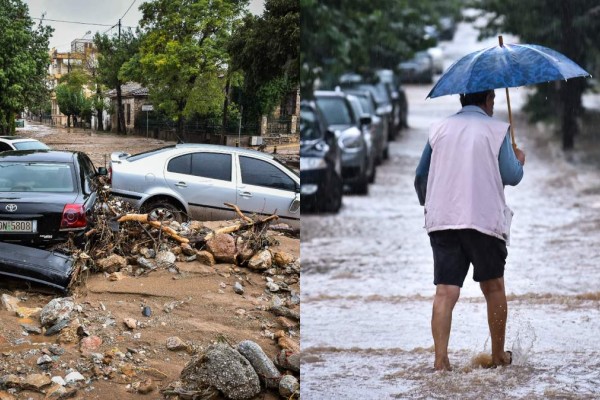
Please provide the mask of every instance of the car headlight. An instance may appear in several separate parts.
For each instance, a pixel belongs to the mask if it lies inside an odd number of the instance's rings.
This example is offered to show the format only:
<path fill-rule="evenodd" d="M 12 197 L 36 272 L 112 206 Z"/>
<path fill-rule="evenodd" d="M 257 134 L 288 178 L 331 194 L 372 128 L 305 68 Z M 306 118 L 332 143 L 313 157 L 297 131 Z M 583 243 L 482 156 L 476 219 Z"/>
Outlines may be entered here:
<path fill-rule="evenodd" d="M 320 157 L 301 157 L 300 160 L 300 169 L 306 171 L 306 170 L 310 170 L 325 169 L 326 167 L 326 163 L 324 159 Z"/>
<path fill-rule="evenodd" d="M 362 145 L 361 137 L 361 133 L 359 132 L 348 132 L 343 135 L 340 140 L 340 144 L 342 148 L 349 149 L 357 149 L 361 147 Z"/>

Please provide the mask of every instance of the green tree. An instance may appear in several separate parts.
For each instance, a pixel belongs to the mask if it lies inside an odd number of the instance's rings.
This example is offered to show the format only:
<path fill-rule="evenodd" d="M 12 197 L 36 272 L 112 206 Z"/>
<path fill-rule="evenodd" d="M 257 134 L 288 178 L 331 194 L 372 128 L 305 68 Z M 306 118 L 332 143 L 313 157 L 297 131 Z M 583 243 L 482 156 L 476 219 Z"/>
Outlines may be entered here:
<path fill-rule="evenodd" d="M 5 134 L 14 132 L 14 121 L 16 114 L 28 107 L 34 107 L 44 102 L 41 97 L 47 96 L 46 78 L 48 66 L 50 61 L 47 50 L 49 38 L 52 32 L 52 28 L 41 24 L 35 26 L 28 14 L 28 7 L 20 0 L 0 0 L 0 133 Z"/>
<path fill-rule="evenodd" d="M 589 59 L 600 40 L 600 11 L 597 0 L 544 1 L 540 0 L 475 0 L 472 5 L 482 10 L 481 15 L 488 18 L 488 23 L 481 28 L 481 36 L 492 36 L 502 32 L 512 33 L 519 36 L 523 43 L 539 44 L 557 50 L 586 68 Z M 583 112 L 581 98 L 587 84 L 585 79 L 575 79 L 565 82 L 559 82 L 536 86 L 536 92 L 529 100 L 526 108 L 533 120 L 559 115 L 561 119 L 562 143 L 563 149 L 568 150 L 574 148 L 574 140 L 579 128 L 577 119 Z M 535 24 L 530 18 L 535 15 Z"/>
<path fill-rule="evenodd" d="M 98 100 L 101 85 L 115 89 L 117 96 L 117 132 L 122 133 L 126 132 L 125 124 L 124 109 L 122 101 L 122 91 L 121 87 L 125 82 L 126 78 L 121 71 L 125 69 L 125 65 L 130 59 L 135 58 L 139 48 L 140 42 L 140 38 L 129 29 L 111 36 L 97 33 L 94 37 L 94 44 L 99 54 L 97 55 L 96 88 L 96 107 L 99 107 L 104 103 Z M 97 108 L 99 115 L 99 120 L 101 117 L 101 109 Z"/>
<path fill-rule="evenodd" d="M 65 75 L 59 80 L 59 84 L 55 89 L 57 102 L 62 113 L 67 115 L 67 127 L 71 126 L 72 118 L 82 117 L 83 118 L 89 117 L 91 114 L 92 103 L 90 99 L 86 98 L 84 91 L 84 86 L 88 83 L 89 78 L 85 72 L 81 70 L 76 70 Z"/>
<path fill-rule="evenodd" d="M 244 74 L 244 96 L 245 114 L 250 118 L 256 118 L 261 115 L 270 113 L 286 94 L 299 86 L 300 20 L 300 7 L 297 0 L 265 0 L 265 11 L 262 16 L 247 15 L 244 19 L 243 23 L 235 32 L 228 46 L 228 50 L 231 56 L 231 71 L 243 70 Z"/>
<path fill-rule="evenodd" d="M 340 74 L 349 71 L 364 73 L 377 68 L 395 69 L 398 63 L 410 57 L 416 51 L 435 45 L 435 39 L 427 38 L 425 27 L 438 25 L 440 16 L 459 16 L 460 4 L 459 0 L 372 0 L 368 2 L 360 0 L 300 0 L 301 12 L 301 91 L 303 97 L 311 96 L 315 80 L 320 79 L 325 87 L 332 87 Z"/>
<path fill-rule="evenodd" d="M 226 49 L 226 45 L 232 32 L 249 0 L 155 0 L 144 3 L 139 7 L 143 14 L 140 24 L 144 36 L 140 46 L 139 55 L 129 62 L 137 67 L 125 66 L 126 76 L 135 75 L 149 89 L 151 98 L 156 107 L 177 122 L 177 131 L 185 137 L 184 126 L 184 119 L 205 110 L 206 102 L 197 102 L 202 95 L 203 87 L 209 81 L 209 87 L 214 88 L 219 76 L 224 75 L 229 59 Z M 225 88 L 225 79 L 221 79 L 221 87 Z M 138 73 L 131 73 L 137 69 Z M 209 91 L 214 94 L 214 90 Z"/>

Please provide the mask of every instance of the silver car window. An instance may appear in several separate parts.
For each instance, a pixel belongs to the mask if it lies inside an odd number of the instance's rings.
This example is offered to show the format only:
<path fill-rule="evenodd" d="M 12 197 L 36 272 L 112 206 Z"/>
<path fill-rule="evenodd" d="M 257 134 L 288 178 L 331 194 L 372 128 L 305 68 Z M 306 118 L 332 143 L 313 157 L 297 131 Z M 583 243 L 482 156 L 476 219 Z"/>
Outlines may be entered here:
<path fill-rule="evenodd" d="M 230 154 L 206 152 L 199 152 L 197 153 L 192 153 L 173 158 L 168 162 L 167 171 L 177 173 L 227 181 L 232 181 L 232 163 Z"/>
<path fill-rule="evenodd" d="M 195 176 L 203 177 L 227 181 L 232 181 L 232 174 L 231 172 L 232 168 L 231 155 L 222 153 L 199 152 L 192 155 L 191 173 Z"/>
<path fill-rule="evenodd" d="M 248 184 L 290 191 L 295 191 L 296 187 L 295 183 L 291 178 L 278 168 L 269 162 L 245 156 L 239 156 L 240 161 L 242 181 L 243 184 Z"/>
<path fill-rule="evenodd" d="M 176 157 L 172 159 L 168 162 L 167 169 L 168 172 L 172 172 L 177 173 L 191 175 L 191 162 L 192 158 L 190 153 L 182 156 Z"/>

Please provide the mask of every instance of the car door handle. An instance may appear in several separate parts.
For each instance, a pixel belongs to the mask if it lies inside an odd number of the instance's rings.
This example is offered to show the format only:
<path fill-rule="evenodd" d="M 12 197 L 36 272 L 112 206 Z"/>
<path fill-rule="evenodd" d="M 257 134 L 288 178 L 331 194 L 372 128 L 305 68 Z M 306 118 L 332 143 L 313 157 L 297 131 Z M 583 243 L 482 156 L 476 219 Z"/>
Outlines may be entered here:
<path fill-rule="evenodd" d="M 239 194 L 241 197 L 250 198 L 252 197 L 252 193 L 245 191 L 240 191 Z"/>
<path fill-rule="evenodd" d="M 185 187 L 183 188 L 187 187 L 187 184 L 186 183 L 181 181 L 182 182 L 175 183 L 175 186 L 180 187 Z"/>

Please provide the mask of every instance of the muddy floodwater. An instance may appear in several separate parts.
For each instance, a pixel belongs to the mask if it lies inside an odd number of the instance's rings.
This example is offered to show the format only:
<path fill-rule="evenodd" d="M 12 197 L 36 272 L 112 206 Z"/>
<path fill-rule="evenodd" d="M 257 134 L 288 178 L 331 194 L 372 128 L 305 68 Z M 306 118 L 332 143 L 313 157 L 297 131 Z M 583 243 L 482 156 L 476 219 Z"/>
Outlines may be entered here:
<path fill-rule="evenodd" d="M 507 350 L 514 351 L 513 366 L 489 370 L 478 367 L 482 354 L 491 352 L 485 302 L 470 270 L 453 315 L 449 357 L 455 371 L 447 373 L 433 373 L 433 342 L 430 331 L 431 306 L 434 292 L 432 258 L 428 237 L 423 227 L 424 217 L 413 188 L 414 172 L 427 138 L 429 124 L 459 110 L 458 95 L 425 100 L 431 85 L 405 85 L 409 100 L 409 128 L 390 146 L 390 160 L 379 167 L 376 180 L 367 196 L 345 195 L 342 209 L 338 215 L 302 215 L 302 399 L 598 399 L 600 395 L 600 172 L 597 163 L 588 163 L 587 148 L 565 155 L 560 149 L 560 144 L 544 127 L 527 125 L 520 111 L 527 89 L 511 89 L 511 103 L 514 113 L 517 142 L 527 155 L 524 178 L 519 186 L 506 188 L 507 203 L 515 211 L 505 277 L 508 299 Z M 471 28 L 462 24 L 453 43 L 445 44 L 448 57 L 492 44 L 476 44 Z M 508 121 L 504 91 L 497 90 L 495 117 Z"/>

